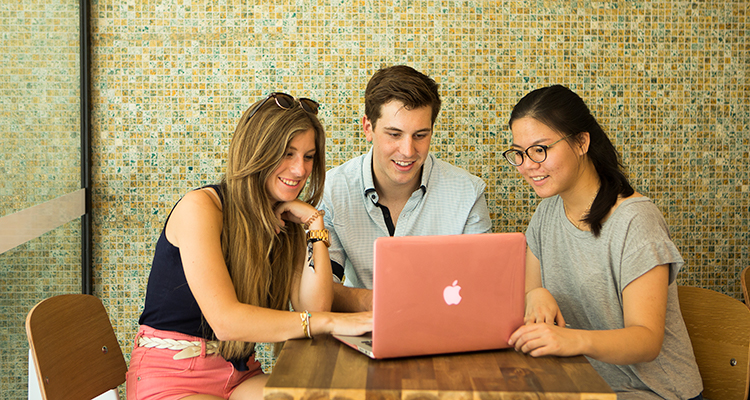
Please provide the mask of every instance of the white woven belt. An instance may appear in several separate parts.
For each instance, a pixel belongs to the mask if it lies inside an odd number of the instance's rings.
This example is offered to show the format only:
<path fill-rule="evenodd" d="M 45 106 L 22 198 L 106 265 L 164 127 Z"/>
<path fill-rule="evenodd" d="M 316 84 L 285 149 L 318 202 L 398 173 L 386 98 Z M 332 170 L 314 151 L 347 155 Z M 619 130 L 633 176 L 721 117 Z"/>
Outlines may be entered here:
<path fill-rule="evenodd" d="M 165 349 L 179 351 L 173 358 L 174 360 L 178 360 L 200 356 L 201 352 L 201 341 L 194 341 L 166 339 L 151 337 L 139 336 L 138 347 Z M 215 354 L 218 350 L 219 341 L 205 341 L 206 348 L 205 355 Z"/>

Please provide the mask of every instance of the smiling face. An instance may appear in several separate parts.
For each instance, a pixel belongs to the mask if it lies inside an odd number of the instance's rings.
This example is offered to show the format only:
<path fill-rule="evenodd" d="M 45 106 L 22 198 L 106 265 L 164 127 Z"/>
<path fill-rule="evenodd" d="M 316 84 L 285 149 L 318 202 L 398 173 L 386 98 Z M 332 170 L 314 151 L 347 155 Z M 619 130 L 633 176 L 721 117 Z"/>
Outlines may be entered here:
<path fill-rule="evenodd" d="M 585 167 L 581 160 L 584 150 L 584 146 L 578 146 L 567 140 L 562 140 L 547 149 L 547 158 L 541 163 L 532 162 L 525 153 L 523 163 L 516 168 L 540 197 L 545 198 L 559 194 L 563 196 L 574 191 Z M 511 128 L 513 139 L 512 148 L 523 151 L 533 145 L 549 145 L 562 138 L 562 134 L 533 118 L 529 117 L 523 117 L 513 122 Z"/>
<path fill-rule="evenodd" d="M 315 132 L 312 128 L 297 134 L 289 143 L 286 149 L 281 163 L 273 172 L 266 181 L 266 189 L 272 201 L 277 202 L 281 202 L 292 201 L 298 197 L 313 169 L 313 160 L 316 152 L 315 139 Z"/>
<path fill-rule="evenodd" d="M 383 105 L 381 111 L 381 116 L 374 124 L 365 116 L 363 120 L 363 128 L 367 141 L 373 142 L 373 170 L 376 187 L 381 196 L 387 195 L 381 191 L 398 190 L 415 190 L 420 185 L 422 167 L 428 155 L 432 131 L 432 114 L 429 106 L 409 110 L 399 101 L 394 100 Z"/>

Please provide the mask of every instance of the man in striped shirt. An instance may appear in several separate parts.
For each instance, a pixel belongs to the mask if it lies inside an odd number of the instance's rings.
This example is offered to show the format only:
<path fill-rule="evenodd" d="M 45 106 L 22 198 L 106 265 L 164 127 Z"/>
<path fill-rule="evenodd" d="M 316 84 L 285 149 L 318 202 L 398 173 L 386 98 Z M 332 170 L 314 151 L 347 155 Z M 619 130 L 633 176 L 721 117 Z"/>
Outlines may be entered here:
<path fill-rule="evenodd" d="M 330 254 L 334 271 L 345 284 L 334 284 L 334 310 L 343 311 L 371 310 L 372 304 L 373 241 L 380 236 L 439 235 L 490 232 L 491 223 L 484 193 L 486 186 L 482 179 L 439 159 L 428 153 L 434 124 L 441 106 L 437 83 L 431 78 L 407 66 L 399 65 L 378 70 L 371 78 L 365 91 L 365 115 L 362 119 L 362 127 L 367 141 L 373 144 L 368 152 L 328 171 L 323 204 L 325 223 L 330 232 Z"/>

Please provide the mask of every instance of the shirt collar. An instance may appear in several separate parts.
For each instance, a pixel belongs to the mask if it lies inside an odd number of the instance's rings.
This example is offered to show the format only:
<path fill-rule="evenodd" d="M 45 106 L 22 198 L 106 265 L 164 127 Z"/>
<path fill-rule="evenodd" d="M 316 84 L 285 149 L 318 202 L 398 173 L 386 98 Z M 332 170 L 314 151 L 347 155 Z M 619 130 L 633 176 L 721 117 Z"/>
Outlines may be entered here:
<path fill-rule="evenodd" d="M 379 198 L 374 185 L 372 162 L 373 156 L 373 148 L 371 147 L 367 154 L 363 157 L 362 174 L 362 181 L 364 184 L 364 193 L 366 197 L 370 198 L 373 203 L 377 205 Z M 434 157 L 432 153 L 429 153 L 422 167 L 421 182 L 420 188 L 423 196 L 426 192 L 432 169 L 434 165 Z"/>

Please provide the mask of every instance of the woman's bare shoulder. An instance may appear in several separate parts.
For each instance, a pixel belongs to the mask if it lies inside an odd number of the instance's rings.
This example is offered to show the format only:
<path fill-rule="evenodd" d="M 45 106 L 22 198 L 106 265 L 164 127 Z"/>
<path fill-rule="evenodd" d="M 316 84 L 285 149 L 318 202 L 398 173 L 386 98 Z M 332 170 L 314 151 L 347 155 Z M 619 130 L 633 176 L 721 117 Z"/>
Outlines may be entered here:
<path fill-rule="evenodd" d="M 206 187 L 194 190 L 193 190 L 185 194 L 180 202 L 181 203 L 185 202 L 192 206 L 214 208 L 221 211 L 222 205 L 219 195 L 212 187 Z"/>
<path fill-rule="evenodd" d="M 215 191 L 210 188 L 203 188 L 186 193 L 175 207 L 167 224 L 167 239 L 174 245 L 179 247 L 180 237 L 184 234 L 208 234 L 212 235 L 221 231 L 222 218 L 222 212 L 221 203 Z"/>

